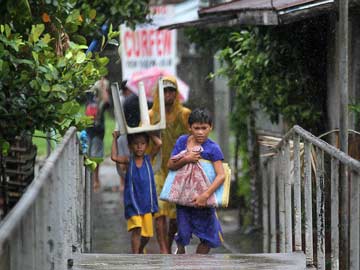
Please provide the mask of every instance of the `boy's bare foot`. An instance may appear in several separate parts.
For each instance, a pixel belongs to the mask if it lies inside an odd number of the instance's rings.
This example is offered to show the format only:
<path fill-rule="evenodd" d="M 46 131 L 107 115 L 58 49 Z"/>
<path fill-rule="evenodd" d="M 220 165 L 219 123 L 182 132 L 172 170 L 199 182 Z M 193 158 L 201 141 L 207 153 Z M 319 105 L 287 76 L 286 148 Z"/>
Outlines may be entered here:
<path fill-rule="evenodd" d="M 178 246 L 175 251 L 174 254 L 186 254 L 186 250 L 184 246 L 178 245 Z"/>
<path fill-rule="evenodd" d="M 199 245 L 197 247 L 196 253 L 199 254 L 208 254 L 210 250 L 210 247 L 204 243 L 199 243 Z"/>

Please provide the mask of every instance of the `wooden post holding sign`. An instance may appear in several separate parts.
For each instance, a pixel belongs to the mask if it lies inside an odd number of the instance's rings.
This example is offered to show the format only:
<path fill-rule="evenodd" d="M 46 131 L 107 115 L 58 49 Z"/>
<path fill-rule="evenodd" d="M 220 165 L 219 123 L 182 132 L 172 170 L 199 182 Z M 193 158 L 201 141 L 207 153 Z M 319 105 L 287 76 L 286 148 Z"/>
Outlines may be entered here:
<path fill-rule="evenodd" d="M 163 81 L 161 77 L 159 80 L 159 93 L 160 115 L 160 119 L 159 123 L 151 125 L 150 121 L 144 83 L 142 82 L 139 83 L 139 105 L 141 121 L 141 125 L 138 127 L 129 127 L 126 122 L 124 111 L 120 99 L 119 88 L 117 83 L 112 83 L 111 88 L 114 106 L 114 113 L 116 121 L 117 127 L 121 134 L 130 134 L 142 132 L 154 131 L 164 129 L 166 128 L 166 122 L 165 107 L 163 85 Z"/>

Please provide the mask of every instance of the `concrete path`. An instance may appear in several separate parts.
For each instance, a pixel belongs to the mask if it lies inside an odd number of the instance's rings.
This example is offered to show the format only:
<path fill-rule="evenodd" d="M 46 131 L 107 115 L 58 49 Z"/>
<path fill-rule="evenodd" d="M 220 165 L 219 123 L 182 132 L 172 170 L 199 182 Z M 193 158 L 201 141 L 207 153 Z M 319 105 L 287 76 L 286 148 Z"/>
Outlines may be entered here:
<path fill-rule="evenodd" d="M 122 194 L 118 189 L 120 181 L 116 171 L 114 163 L 110 160 L 106 159 L 100 168 L 101 189 L 93 194 L 93 225 L 92 252 L 95 253 L 121 254 L 126 253 L 131 253 L 130 242 L 130 234 L 126 229 L 126 221 L 124 217 L 123 202 L 123 198 Z M 211 251 L 213 253 L 256 253 L 261 251 L 261 239 L 258 237 L 254 244 L 254 239 L 249 239 L 245 236 L 239 237 L 239 230 L 237 224 L 237 211 L 230 209 L 218 211 L 218 214 L 221 221 L 225 240 L 224 246 Z M 155 254 L 159 252 L 158 245 L 154 236 L 150 241 L 147 247 L 147 252 Z M 193 253 L 198 242 L 197 239 L 193 239 L 192 244 L 187 248 L 188 252 Z"/>
<path fill-rule="evenodd" d="M 75 264 L 72 269 L 77 270 L 126 270 L 130 269 L 137 270 L 139 269 L 144 270 L 153 269 L 176 270 L 228 270 L 232 269 L 243 270 L 302 270 L 306 269 L 305 264 L 305 256 L 302 254 L 255 254 L 250 255 L 242 254 L 222 254 L 200 255 L 162 255 L 158 254 L 144 255 L 124 255 L 94 254 L 82 255 L 77 259 Z"/>
<path fill-rule="evenodd" d="M 93 195 L 93 219 L 92 254 L 79 254 L 74 259 L 74 265 L 72 269 L 78 270 L 103 269 L 109 270 L 120 269 L 215 269 L 287 269 L 305 269 L 305 258 L 303 254 L 243 254 L 247 253 L 261 253 L 262 237 L 249 237 L 240 234 L 237 224 L 237 211 L 229 209 L 218 211 L 224 234 L 225 241 L 224 246 L 211 250 L 210 255 L 194 255 L 198 240 L 194 238 L 187 250 L 188 255 L 160 255 L 158 246 L 155 237 L 151 239 L 147 247 L 147 255 L 131 255 L 130 240 L 130 235 L 127 231 L 122 202 L 123 198 L 118 189 L 119 180 L 114 163 L 107 158 L 100 168 L 101 189 Z"/>

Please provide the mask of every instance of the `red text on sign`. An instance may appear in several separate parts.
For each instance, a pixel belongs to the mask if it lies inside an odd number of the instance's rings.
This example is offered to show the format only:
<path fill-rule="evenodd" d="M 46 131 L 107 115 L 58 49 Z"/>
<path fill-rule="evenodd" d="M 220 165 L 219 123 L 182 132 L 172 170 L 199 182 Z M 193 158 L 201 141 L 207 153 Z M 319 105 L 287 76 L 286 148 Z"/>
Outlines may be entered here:
<path fill-rule="evenodd" d="M 127 57 L 141 57 L 162 56 L 166 56 L 171 54 L 172 46 L 172 36 L 170 30 L 142 29 L 134 31 L 126 30 L 124 37 L 123 44 L 125 52 Z"/>

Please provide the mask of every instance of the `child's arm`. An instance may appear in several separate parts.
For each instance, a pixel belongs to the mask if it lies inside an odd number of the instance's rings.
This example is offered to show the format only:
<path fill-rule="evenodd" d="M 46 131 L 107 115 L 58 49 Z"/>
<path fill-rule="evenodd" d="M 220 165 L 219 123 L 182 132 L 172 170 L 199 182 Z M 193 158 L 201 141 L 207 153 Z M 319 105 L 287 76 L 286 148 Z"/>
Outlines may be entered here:
<path fill-rule="evenodd" d="M 202 152 L 198 151 L 188 151 L 184 156 L 178 159 L 174 159 L 170 158 L 168 161 L 167 165 L 169 170 L 177 170 L 189 163 L 195 163 L 201 158 L 200 153 Z"/>
<path fill-rule="evenodd" d="M 206 191 L 199 196 L 195 198 L 194 198 L 193 202 L 195 207 L 205 207 L 208 199 L 223 183 L 225 180 L 225 174 L 222 162 L 222 160 L 218 160 L 218 161 L 213 162 L 213 165 L 215 170 L 216 176 L 213 182 Z"/>
<path fill-rule="evenodd" d="M 149 155 L 151 160 L 157 153 L 158 153 L 162 145 L 162 140 L 153 132 L 149 132 L 148 134 L 153 142 L 154 144 L 154 145 L 151 150 L 150 154 Z"/>
<path fill-rule="evenodd" d="M 117 138 L 118 138 L 120 134 L 119 131 L 115 131 L 112 133 L 113 139 L 112 144 L 111 159 L 115 162 L 122 164 L 128 164 L 129 162 L 129 158 L 126 156 L 120 156 L 118 155 L 117 142 Z"/>

